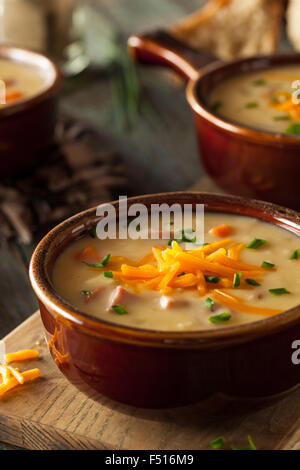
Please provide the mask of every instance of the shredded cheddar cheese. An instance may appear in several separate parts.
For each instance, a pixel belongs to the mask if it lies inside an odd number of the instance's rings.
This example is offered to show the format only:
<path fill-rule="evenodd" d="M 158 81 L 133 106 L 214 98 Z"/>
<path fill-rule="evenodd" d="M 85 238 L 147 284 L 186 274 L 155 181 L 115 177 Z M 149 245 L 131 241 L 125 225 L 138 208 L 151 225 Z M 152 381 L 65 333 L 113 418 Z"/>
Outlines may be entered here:
<path fill-rule="evenodd" d="M 13 376 L 9 376 L 5 383 L 0 384 L 0 397 L 2 396 L 8 391 L 23 383 L 34 380 L 39 377 L 40 377 L 40 370 L 38 369 L 33 369 L 25 371 L 21 374 L 23 382 L 19 382 L 17 378 Z"/>
<path fill-rule="evenodd" d="M 110 263 L 116 267 L 116 271 L 111 271 L 113 278 L 125 286 L 129 286 L 137 291 L 141 288 L 156 291 L 163 295 L 172 294 L 173 289 L 187 289 L 196 291 L 201 296 L 208 294 L 223 305 L 241 312 L 267 316 L 275 315 L 282 312 L 275 309 L 261 308 L 247 305 L 237 296 L 233 296 L 225 291 L 226 288 L 232 288 L 236 273 L 240 274 L 240 283 L 235 287 L 237 291 L 241 289 L 252 289 L 256 286 L 246 281 L 250 279 L 259 285 L 263 276 L 268 270 L 261 266 L 251 265 L 240 260 L 240 252 L 246 246 L 242 243 L 235 243 L 231 238 L 223 238 L 222 240 L 203 245 L 194 249 L 185 250 L 174 239 L 170 246 L 152 247 L 151 252 L 139 262 L 134 262 L 121 257 L 111 256 Z"/>
<path fill-rule="evenodd" d="M 14 362 L 22 361 L 34 358 L 37 358 L 39 353 L 38 352 L 37 350 L 25 349 L 27 350 L 21 350 L 13 353 L 9 353 L 5 355 L 5 360 L 7 363 Z"/>
<path fill-rule="evenodd" d="M 297 103 L 293 101 L 291 93 L 288 92 L 278 91 L 273 94 L 273 99 L 270 100 L 269 104 L 278 111 L 287 112 L 287 113 L 292 120 L 299 120 L 300 118 L 300 104 Z"/>
<path fill-rule="evenodd" d="M 0 381 L 0 398 L 8 391 L 14 388 L 19 385 L 22 385 L 27 382 L 37 379 L 41 375 L 40 370 L 36 368 L 28 370 L 22 372 L 17 368 L 7 364 L 13 362 L 22 361 L 38 357 L 38 351 L 29 349 L 10 353 L 4 355 L 5 364 L 0 364 L 0 375 L 2 379 L 2 384 Z"/>

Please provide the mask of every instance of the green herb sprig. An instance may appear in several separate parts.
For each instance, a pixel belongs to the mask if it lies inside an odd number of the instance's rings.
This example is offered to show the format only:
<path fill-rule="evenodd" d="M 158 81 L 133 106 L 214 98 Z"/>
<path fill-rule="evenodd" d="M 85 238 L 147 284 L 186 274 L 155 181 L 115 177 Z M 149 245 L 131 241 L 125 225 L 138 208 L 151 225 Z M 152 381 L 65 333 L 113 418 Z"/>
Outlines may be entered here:
<path fill-rule="evenodd" d="M 114 311 L 116 313 L 119 315 L 121 315 L 128 314 L 128 313 L 124 307 L 119 304 L 116 304 L 111 307 Z"/>
<path fill-rule="evenodd" d="M 82 261 L 82 263 L 90 267 L 97 268 L 102 268 L 106 266 L 111 256 L 111 254 L 107 254 L 101 261 L 94 263 L 89 263 L 85 261 Z"/>
<path fill-rule="evenodd" d="M 263 78 L 259 78 L 255 80 L 252 83 L 253 86 L 262 86 L 266 84 L 266 80 Z"/>
<path fill-rule="evenodd" d="M 109 278 L 113 278 L 113 272 L 111 271 L 104 271 L 104 277 Z"/>
<path fill-rule="evenodd" d="M 226 441 L 224 437 L 222 436 L 219 437 L 213 440 L 209 443 L 210 447 L 215 450 L 222 449 L 220 448 L 224 447 Z"/>
<path fill-rule="evenodd" d="M 295 250 L 294 250 L 291 255 L 289 259 L 291 260 L 295 260 L 298 259 L 299 255 L 300 257 L 300 248 Z"/>
<path fill-rule="evenodd" d="M 212 309 L 213 308 L 215 304 L 214 300 L 208 297 L 207 299 L 206 297 L 205 303 L 206 307 L 210 309 Z"/>
<path fill-rule="evenodd" d="M 250 102 L 246 104 L 245 107 L 249 109 L 253 109 L 258 107 L 260 105 L 256 102 Z"/>
<path fill-rule="evenodd" d="M 293 123 L 285 129 L 285 133 L 291 135 L 300 135 L 300 123 Z"/>
<path fill-rule="evenodd" d="M 209 322 L 212 323 L 221 323 L 229 321 L 231 317 L 231 314 L 230 314 L 226 312 L 223 313 L 209 317 Z"/>
<path fill-rule="evenodd" d="M 260 286 L 260 283 L 256 281 L 257 280 L 251 278 L 247 278 L 246 280 L 245 278 L 245 282 L 250 285 L 253 286 Z"/>
<path fill-rule="evenodd" d="M 182 230 L 181 233 L 182 234 L 178 237 L 174 237 L 168 241 L 168 246 L 171 246 L 173 241 L 175 241 L 178 243 L 195 243 L 196 241 L 196 237 L 190 237 L 189 238 L 188 233 L 193 233 L 193 231 L 189 232 L 188 230 Z"/>
<path fill-rule="evenodd" d="M 266 240 L 257 238 L 254 238 L 251 242 L 246 245 L 246 248 L 251 249 L 256 249 L 265 244 L 266 242 Z"/>
<path fill-rule="evenodd" d="M 204 275 L 204 277 L 206 281 L 207 282 L 211 283 L 215 283 L 215 284 L 219 282 L 220 280 L 220 278 L 216 276 Z"/>
<path fill-rule="evenodd" d="M 263 268 L 269 269 L 274 267 L 275 265 L 275 264 L 265 261 L 263 261 L 261 265 L 262 269 Z"/>
<path fill-rule="evenodd" d="M 242 275 L 240 272 L 238 272 L 234 274 L 233 283 L 233 287 L 236 288 L 240 286 L 241 279 Z"/>
<path fill-rule="evenodd" d="M 135 64 L 130 58 L 126 48 L 123 43 L 122 39 L 116 32 L 106 39 L 105 49 L 110 51 L 110 56 L 109 65 L 107 70 L 110 80 L 110 85 L 113 109 L 114 119 L 117 126 L 120 131 L 132 128 L 141 117 L 145 119 L 150 125 L 157 128 L 163 125 L 161 117 L 156 110 L 147 96 L 145 91 L 140 82 Z"/>
<path fill-rule="evenodd" d="M 290 294 L 290 290 L 289 292 L 288 289 L 284 288 L 275 288 L 273 289 L 269 289 L 269 292 L 273 295 L 277 296 L 279 295 Z"/>

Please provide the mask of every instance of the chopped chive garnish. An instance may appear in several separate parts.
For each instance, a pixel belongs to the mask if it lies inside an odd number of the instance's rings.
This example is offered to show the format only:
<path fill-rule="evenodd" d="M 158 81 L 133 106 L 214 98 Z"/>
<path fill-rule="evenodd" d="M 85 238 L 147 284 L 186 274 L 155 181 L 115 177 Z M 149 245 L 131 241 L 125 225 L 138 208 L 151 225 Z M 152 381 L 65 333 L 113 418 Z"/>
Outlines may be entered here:
<path fill-rule="evenodd" d="M 226 312 L 216 315 L 210 317 L 209 320 L 212 323 L 219 323 L 227 321 L 231 318 L 231 314 L 230 314 Z"/>
<path fill-rule="evenodd" d="M 261 246 L 266 243 L 266 240 L 255 238 L 247 245 L 246 244 L 246 248 L 252 249 L 256 249 L 260 247 Z"/>
<path fill-rule="evenodd" d="M 138 231 L 139 233 L 140 229 L 140 224 L 137 224 L 136 227 L 136 231 Z"/>
<path fill-rule="evenodd" d="M 118 304 L 116 304 L 111 307 L 115 312 L 116 313 L 119 315 L 123 315 L 128 313 L 123 306 L 122 306 Z"/>
<path fill-rule="evenodd" d="M 250 102 L 246 104 L 245 107 L 249 109 L 256 108 L 259 106 L 257 102 Z"/>
<path fill-rule="evenodd" d="M 222 105 L 223 104 L 222 101 L 219 100 L 215 102 L 211 105 L 211 110 L 216 112 Z"/>
<path fill-rule="evenodd" d="M 231 449 L 234 450 L 257 450 L 256 446 L 254 444 L 252 439 L 250 435 L 248 435 L 248 437 L 249 447 L 241 447 L 233 446 L 232 444 Z"/>
<path fill-rule="evenodd" d="M 107 254 L 102 260 L 101 263 L 104 265 L 106 265 L 108 262 L 111 256 L 111 254 Z"/>
<path fill-rule="evenodd" d="M 210 447 L 215 450 L 222 448 L 225 444 L 225 438 L 222 436 L 213 440 L 209 443 Z"/>
<path fill-rule="evenodd" d="M 97 236 L 96 230 L 96 226 L 95 226 L 88 231 L 90 232 L 88 232 L 90 237 L 92 238 L 96 238 Z"/>
<path fill-rule="evenodd" d="M 239 272 L 238 272 L 234 274 L 233 283 L 233 287 L 235 288 L 239 286 L 240 284 L 242 274 Z"/>
<path fill-rule="evenodd" d="M 273 119 L 275 121 L 282 121 L 289 120 L 291 119 L 289 115 L 277 115 L 279 116 L 274 116 Z"/>
<path fill-rule="evenodd" d="M 191 237 L 190 235 L 192 234 L 193 236 L 194 232 L 193 229 L 185 229 L 187 230 L 182 230 L 182 240 L 186 242 L 195 243 L 196 241 L 196 237 L 194 236 Z"/>
<path fill-rule="evenodd" d="M 174 221 L 171 221 L 170 224 L 172 227 L 174 225 Z"/>
<path fill-rule="evenodd" d="M 254 444 L 252 439 L 250 435 L 248 435 L 249 448 L 252 450 L 257 450 L 256 446 Z"/>
<path fill-rule="evenodd" d="M 259 284 L 256 280 L 250 278 L 246 278 L 248 279 L 245 279 L 245 282 L 250 285 L 255 286 L 260 286 L 260 282 Z"/>
<path fill-rule="evenodd" d="M 209 298 L 206 298 L 205 303 L 206 307 L 210 308 L 209 309 L 213 308 L 214 304 L 214 303 L 213 299 Z"/>
<path fill-rule="evenodd" d="M 89 263 L 85 261 L 82 261 L 82 263 L 83 263 L 90 267 L 97 268 L 103 268 L 108 262 L 111 256 L 111 254 L 107 254 L 100 262 L 94 263 Z"/>
<path fill-rule="evenodd" d="M 179 277 L 180 277 L 186 274 L 184 271 L 180 273 L 176 276 Z"/>
<path fill-rule="evenodd" d="M 104 277 L 109 278 L 113 278 L 113 273 L 110 271 L 104 271 Z"/>
<path fill-rule="evenodd" d="M 178 243 L 184 243 L 182 242 L 191 243 L 195 243 L 196 241 L 196 237 L 190 237 L 186 235 L 189 233 L 193 233 L 193 230 L 191 229 L 181 230 L 181 237 L 175 237 L 169 240 L 168 242 L 168 246 L 171 246 L 173 241 L 175 241 Z"/>
<path fill-rule="evenodd" d="M 87 297 L 91 295 L 91 291 L 89 290 L 83 290 L 82 289 L 81 294 Z"/>
<path fill-rule="evenodd" d="M 275 264 L 264 261 L 263 261 L 261 265 L 262 268 L 272 268 L 276 265 Z"/>
<path fill-rule="evenodd" d="M 298 258 L 300 254 L 300 248 L 295 250 L 294 250 L 289 259 L 292 260 L 298 259 Z"/>
<path fill-rule="evenodd" d="M 266 84 L 266 80 L 263 78 L 259 78 L 255 80 L 252 83 L 253 86 L 261 86 Z"/>
<path fill-rule="evenodd" d="M 215 276 L 204 275 L 206 281 L 212 283 L 218 283 L 220 280 L 220 278 Z"/>
<path fill-rule="evenodd" d="M 300 123 L 293 123 L 285 129 L 285 133 L 292 135 L 300 135 Z"/>
<path fill-rule="evenodd" d="M 269 292 L 273 295 L 278 295 L 289 294 L 290 292 L 285 288 L 277 288 L 273 289 L 269 289 Z"/>

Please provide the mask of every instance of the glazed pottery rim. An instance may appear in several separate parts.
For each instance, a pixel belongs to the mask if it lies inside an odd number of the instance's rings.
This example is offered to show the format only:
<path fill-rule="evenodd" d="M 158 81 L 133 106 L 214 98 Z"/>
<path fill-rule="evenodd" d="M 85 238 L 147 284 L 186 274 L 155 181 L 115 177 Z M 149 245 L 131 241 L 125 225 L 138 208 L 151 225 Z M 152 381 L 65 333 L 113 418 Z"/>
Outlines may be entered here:
<path fill-rule="evenodd" d="M 282 53 L 262 56 L 254 56 L 227 63 L 217 61 L 207 65 L 199 70 L 199 76 L 188 81 L 186 92 L 187 100 L 195 113 L 218 128 L 242 138 L 252 141 L 258 141 L 269 145 L 280 146 L 285 145 L 300 146 L 300 137 L 295 135 L 262 130 L 252 127 L 240 124 L 220 116 L 211 111 L 199 95 L 197 88 L 219 70 L 229 70 L 233 67 L 239 67 L 239 72 L 232 72 L 232 78 L 240 73 L 245 73 L 253 71 L 258 71 L 278 66 L 286 66 L 296 64 L 300 64 L 300 55 L 295 53 Z M 249 69 L 243 71 L 243 67 L 249 65 Z M 253 68 L 250 67 L 253 63 Z"/>
<path fill-rule="evenodd" d="M 25 111 L 32 107 L 49 98 L 59 90 L 63 80 L 63 76 L 59 66 L 52 58 L 44 54 L 28 48 L 19 47 L 15 45 L 4 44 L 0 46 L 0 59 L 6 59 L 16 63 L 19 63 L 37 70 L 42 66 L 37 64 L 42 61 L 46 63 L 53 73 L 53 77 L 49 83 L 45 83 L 41 90 L 33 95 L 19 100 L 15 103 L 11 104 L 0 109 L 0 119 L 2 119 L 17 113 Z M 21 57 L 17 60 L 13 57 L 19 56 Z"/>
<path fill-rule="evenodd" d="M 32 286 L 41 303 L 57 314 L 77 325 L 85 327 L 91 332 L 96 334 L 99 329 L 109 331 L 123 337 L 140 339 L 144 337 L 153 342 L 174 344 L 178 346 L 188 343 L 193 344 L 222 340 L 238 339 L 238 341 L 245 341 L 250 337 L 269 334 L 277 330 L 300 320 L 300 305 L 274 316 L 249 323 L 230 327 L 223 327 L 211 330 L 187 331 L 182 332 L 145 329 L 135 327 L 125 326 L 95 317 L 84 312 L 75 307 L 59 296 L 47 278 L 44 268 L 45 256 L 54 239 L 68 228 L 82 226 L 82 220 L 98 222 L 99 218 L 95 216 L 96 207 L 81 212 L 67 219 L 52 229 L 38 244 L 31 258 L 29 273 Z M 184 204 L 184 199 L 195 199 L 195 203 L 201 201 L 208 205 L 208 212 L 214 211 L 221 212 L 227 207 L 229 213 L 240 215 L 245 215 L 241 208 L 257 209 L 262 215 L 266 209 L 271 218 L 273 210 L 279 220 L 291 220 L 300 227 L 300 214 L 294 211 L 267 202 L 235 196 L 201 192 L 168 192 L 170 193 L 154 194 L 128 198 L 128 203 L 134 203 L 138 201 L 146 201 L 150 204 L 158 200 L 172 198 Z M 85 234 L 95 223 L 85 226 Z M 229 209 L 236 205 L 236 212 Z M 112 201 L 116 205 L 119 201 Z M 273 224 L 277 226 L 274 220 Z"/>

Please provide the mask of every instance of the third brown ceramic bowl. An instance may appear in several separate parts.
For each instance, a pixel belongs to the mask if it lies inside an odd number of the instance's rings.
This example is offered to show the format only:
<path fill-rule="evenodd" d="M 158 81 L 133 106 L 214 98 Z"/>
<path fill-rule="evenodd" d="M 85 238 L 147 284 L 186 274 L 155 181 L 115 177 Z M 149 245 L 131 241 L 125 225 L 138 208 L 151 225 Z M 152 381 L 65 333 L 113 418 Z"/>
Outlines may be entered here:
<path fill-rule="evenodd" d="M 295 53 L 247 58 L 228 63 L 217 61 L 215 57 L 189 48 L 163 31 L 145 35 L 136 35 L 129 38 L 129 49 L 133 57 L 142 62 L 167 66 L 173 68 L 188 80 L 187 93 L 187 99 L 194 116 L 201 158 L 207 172 L 215 181 L 218 185 L 232 194 L 252 197 L 300 209 L 300 188 L 298 175 L 300 171 L 300 137 L 283 134 L 265 132 L 233 122 L 227 121 L 213 113 L 208 107 L 207 98 L 214 87 L 223 81 L 237 74 L 266 69 L 275 66 L 291 65 L 300 64 L 300 55 Z"/>
<path fill-rule="evenodd" d="M 54 289 L 51 278 L 53 265 L 60 252 L 73 241 L 85 235 L 100 220 L 94 208 L 70 218 L 49 232 L 36 248 L 30 264 L 30 279 L 40 305 L 40 311 L 49 349 L 56 364 L 67 378 L 80 389 L 94 398 L 99 400 L 103 396 L 128 404 L 143 407 L 172 407 L 198 402 L 219 393 L 231 399 L 246 400 L 255 403 L 281 397 L 298 386 L 300 381 L 300 367 L 292 363 L 292 343 L 300 338 L 300 305 L 282 314 L 263 320 L 244 325 L 196 332 L 173 332 L 146 330 L 122 326 L 90 316 L 71 305 L 59 296 Z M 129 198 L 127 204 L 144 203 L 149 210 L 152 204 L 205 204 L 205 210 L 230 214 L 240 214 L 256 218 L 294 233 L 300 237 L 300 214 L 268 203 L 231 196 L 200 193 L 169 193 Z M 118 208 L 118 200 L 113 205 Z"/>
<path fill-rule="evenodd" d="M 62 80 L 62 76 L 60 71 L 56 64 L 49 58 L 39 53 L 17 47 L 0 45 L 0 58 L 23 64 L 35 70 L 43 77 L 44 85 L 39 92 L 34 95 L 17 101 L 0 109 L 0 173 L 1 177 L 18 173 L 32 167 L 38 162 L 53 143 L 54 139 L 54 132 L 57 115 L 58 93 Z"/>

